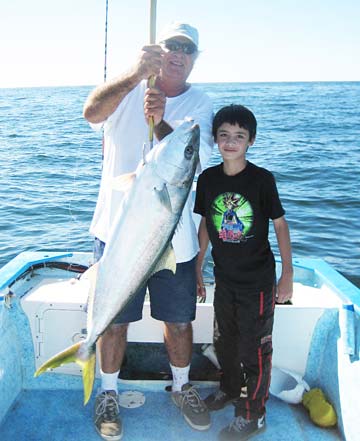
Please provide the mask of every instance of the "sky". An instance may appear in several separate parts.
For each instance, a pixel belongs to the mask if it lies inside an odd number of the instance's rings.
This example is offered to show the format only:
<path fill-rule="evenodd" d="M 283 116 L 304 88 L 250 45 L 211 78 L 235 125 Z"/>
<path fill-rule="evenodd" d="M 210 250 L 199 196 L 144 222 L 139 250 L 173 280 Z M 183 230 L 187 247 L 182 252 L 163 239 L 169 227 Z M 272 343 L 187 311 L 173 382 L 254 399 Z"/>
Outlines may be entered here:
<path fill-rule="evenodd" d="M 186 21 L 199 29 L 201 52 L 189 80 L 193 82 L 254 82 L 293 81 L 360 81 L 360 0 L 157 0 L 157 32 L 170 21 Z M 0 0 L 0 87 L 68 86 L 75 85 L 95 85 L 103 82 L 105 27 L 105 10 L 106 0 Z M 150 0 L 109 0 L 107 74 L 109 79 L 127 70 L 135 61 L 141 47 L 149 42 L 150 18 Z"/>

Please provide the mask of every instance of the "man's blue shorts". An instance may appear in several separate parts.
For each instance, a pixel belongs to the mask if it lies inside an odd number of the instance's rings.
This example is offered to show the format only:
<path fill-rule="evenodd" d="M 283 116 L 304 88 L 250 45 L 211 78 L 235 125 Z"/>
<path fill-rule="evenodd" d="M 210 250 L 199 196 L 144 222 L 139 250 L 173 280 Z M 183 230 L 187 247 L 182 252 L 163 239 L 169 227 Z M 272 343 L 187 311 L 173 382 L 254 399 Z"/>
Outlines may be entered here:
<path fill-rule="evenodd" d="M 187 323 L 194 320 L 196 312 L 196 274 L 195 270 L 196 256 L 191 261 L 177 264 L 175 276 L 170 270 L 162 270 L 156 273 L 148 280 L 147 285 L 150 297 L 151 315 L 154 319 L 166 322 L 181 323 Z M 146 290 L 146 286 L 139 290 L 130 302 L 121 313 L 116 316 L 113 322 L 115 324 L 123 324 L 137 321 L 142 319 L 142 311 Z M 95 237 L 94 248 L 94 261 L 97 262 L 101 257 L 104 251 L 105 243 Z"/>

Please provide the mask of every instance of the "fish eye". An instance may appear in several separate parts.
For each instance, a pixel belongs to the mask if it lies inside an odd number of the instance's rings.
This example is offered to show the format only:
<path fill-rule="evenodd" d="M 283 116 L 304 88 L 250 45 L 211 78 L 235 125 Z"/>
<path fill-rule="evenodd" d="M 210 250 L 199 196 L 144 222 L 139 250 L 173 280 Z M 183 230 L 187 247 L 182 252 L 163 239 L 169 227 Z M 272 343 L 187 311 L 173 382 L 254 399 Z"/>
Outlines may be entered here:
<path fill-rule="evenodd" d="M 189 145 L 185 148 L 184 155 L 186 159 L 191 159 L 192 155 L 193 155 L 194 149 L 192 145 Z"/>

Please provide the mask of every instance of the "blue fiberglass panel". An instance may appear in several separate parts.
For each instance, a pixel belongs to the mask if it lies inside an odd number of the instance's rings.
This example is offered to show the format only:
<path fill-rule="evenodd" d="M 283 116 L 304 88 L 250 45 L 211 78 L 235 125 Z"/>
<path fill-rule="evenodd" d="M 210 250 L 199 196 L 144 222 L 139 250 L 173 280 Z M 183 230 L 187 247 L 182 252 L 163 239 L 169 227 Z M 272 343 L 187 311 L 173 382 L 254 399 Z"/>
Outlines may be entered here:
<path fill-rule="evenodd" d="M 20 399 L 0 426 L 0 440 L 5 441 L 68 441 L 96 441 L 100 439 L 93 427 L 93 417 L 94 393 L 88 405 L 84 407 L 82 403 L 82 390 L 36 390 L 23 391 Z M 124 390 L 136 390 L 145 394 L 146 400 L 144 406 L 133 409 L 120 408 L 124 429 L 123 441 L 131 440 L 142 441 L 157 441 L 161 440 L 172 441 L 215 441 L 220 430 L 230 422 L 233 416 L 233 409 L 231 405 L 220 411 L 212 413 L 212 426 L 209 431 L 200 432 L 190 428 L 172 402 L 169 393 L 164 391 L 165 385 L 161 382 L 143 382 L 140 386 L 136 384 L 121 384 L 120 392 Z M 256 438 L 259 441 L 299 441 L 307 440 L 318 441 L 336 441 L 341 439 L 337 431 L 333 429 L 321 429 L 312 424 L 305 409 L 301 406 L 291 406 L 271 396 L 268 403 L 267 422 L 267 430 Z M 214 390 L 214 387 L 200 387 L 200 392 L 203 397 Z"/>
<path fill-rule="evenodd" d="M 20 276 L 28 269 L 33 265 L 40 263 L 51 261 L 62 258 L 66 257 L 70 257 L 74 254 L 70 253 L 58 252 L 25 252 L 20 254 L 13 259 L 5 265 L 0 269 L 0 291 L 5 288 Z"/>
<path fill-rule="evenodd" d="M 324 283 L 328 286 L 335 292 L 338 294 L 343 303 L 350 303 L 354 305 L 355 309 L 359 314 L 360 310 L 360 289 L 353 284 L 322 259 L 298 258 L 293 259 L 294 266 L 304 268 L 314 272 L 314 281 L 320 283 Z"/>

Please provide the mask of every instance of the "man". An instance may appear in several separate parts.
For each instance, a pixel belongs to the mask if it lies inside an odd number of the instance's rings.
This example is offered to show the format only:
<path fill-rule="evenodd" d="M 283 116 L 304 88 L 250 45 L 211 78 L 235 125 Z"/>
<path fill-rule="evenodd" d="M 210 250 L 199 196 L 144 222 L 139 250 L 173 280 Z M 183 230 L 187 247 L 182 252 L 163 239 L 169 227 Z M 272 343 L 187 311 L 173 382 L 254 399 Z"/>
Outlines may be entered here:
<path fill-rule="evenodd" d="M 97 260 L 101 257 L 112 221 L 121 200 L 120 192 L 112 192 L 110 182 L 113 177 L 133 171 L 142 157 L 143 144 L 148 138 L 150 117 L 154 122 L 154 143 L 158 142 L 171 132 L 183 120 L 189 117 L 199 124 L 201 129 L 199 172 L 211 156 L 212 142 L 211 135 L 212 105 L 208 97 L 198 89 L 194 88 L 186 81 L 193 68 L 198 52 L 198 31 L 191 26 L 183 23 L 172 23 L 160 34 L 159 45 L 144 46 L 135 65 L 122 75 L 96 88 L 89 96 L 84 107 L 84 117 L 91 123 L 104 126 L 104 136 L 105 140 L 103 170 L 98 200 L 90 230 L 95 235 L 95 256 Z M 197 234 L 192 218 L 189 200 L 184 209 L 181 222 L 172 241 L 177 261 L 176 275 L 167 270 L 160 271 L 148 281 L 151 305 L 151 313 L 154 318 L 163 321 L 165 326 L 164 337 L 173 377 L 172 400 L 181 409 L 186 421 L 195 429 L 205 430 L 210 427 L 209 412 L 196 391 L 189 383 L 189 373 L 192 349 L 192 321 L 195 317 L 196 303 L 196 286 L 195 263 L 198 247 Z M 118 405 L 117 380 L 126 347 L 128 323 L 141 319 L 145 287 L 120 314 L 99 340 L 99 347 L 101 366 L 101 390 L 97 397 L 95 407 L 95 427 L 99 434 L 106 440 L 119 440 L 123 434 Z M 152 76 L 156 76 L 155 87 L 148 89 L 147 80 Z"/>

